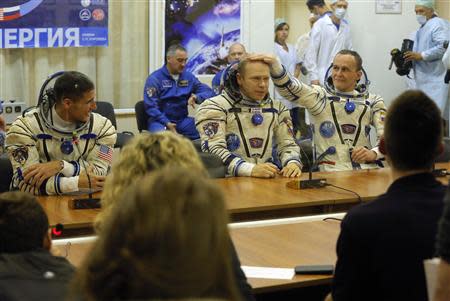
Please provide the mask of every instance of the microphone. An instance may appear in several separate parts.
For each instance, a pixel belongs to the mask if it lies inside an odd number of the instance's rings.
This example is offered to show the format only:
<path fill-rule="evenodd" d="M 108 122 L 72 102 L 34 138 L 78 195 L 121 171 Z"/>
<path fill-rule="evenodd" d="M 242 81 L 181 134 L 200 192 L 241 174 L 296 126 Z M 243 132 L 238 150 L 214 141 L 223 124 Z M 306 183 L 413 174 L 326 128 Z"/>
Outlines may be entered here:
<path fill-rule="evenodd" d="M 86 173 L 87 179 L 88 179 L 88 183 L 89 191 L 88 198 L 73 199 L 69 204 L 69 208 L 74 209 L 90 209 L 101 208 L 100 199 L 101 198 L 94 198 L 92 192 L 91 181 L 90 176 L 85 163 L 82 157 L 82 156 L 78 143 L 79 141 L 76 135 L 76 133 L 73 133 L 73 144 L 75 145 L 75 149 L 77 150 L 81 163 Z"/>
<path fill-rule="evenodd" d="M 321 155 L 320 154 L 314 163 L 310 166 L 309 171 L 309 179 L 307 180 L 293 181 L 287 183 L 287 186 L 291 188 L 298 189 L 302 189 L 317 188 L 321 188 L 327 186 L 327 182 L 325 178 L 316 179 L 312 179 L 312 172 L 315 168 L 319 167 L 318 166 L 324 158 L 324 157 L 328 155 L 335 154 L 337 149 L 333 146 L 329 146 Z"/>

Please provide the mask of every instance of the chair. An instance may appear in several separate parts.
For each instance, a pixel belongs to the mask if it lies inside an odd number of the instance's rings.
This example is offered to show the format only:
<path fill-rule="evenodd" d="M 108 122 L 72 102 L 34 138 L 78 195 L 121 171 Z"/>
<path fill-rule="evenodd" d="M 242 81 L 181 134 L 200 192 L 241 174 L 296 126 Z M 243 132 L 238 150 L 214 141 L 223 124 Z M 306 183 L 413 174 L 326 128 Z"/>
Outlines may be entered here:
<path fill-rule="evenodd" d="M 93 111 L 109 119 L 114 127 L 115 127 L 117 131 L 117 124 L 115 115 L 114 110 L 114 108 L 111 103 L 102 101 L 97 101 L 97 106 L 96 110 Z M 124 131 L 124 132 L 117 133 L 117 138 L 116 142 L 114 146 L 116 148 L 122 148 L 134 135 L 133 133 L 128 131 Z"/>
<path fill-rule="evenodd" d="M 137 127 L 140 133 L 141 132 L 147 129 L 147 123 L 148 117 L 145 111 L 144 103 L 141 99 L 141 101 L 138 101 L 135 105 L 135 114 L 137 123 Z"/>
<path fill-rule="evenodd" d="M 12 165 L 9 159 L 7 154 L 2 154 L 0 157 L 0 193 L 4 192 L 9 191 L 10 182 L 11 182 L 13 174 L 13 170 Z"/>

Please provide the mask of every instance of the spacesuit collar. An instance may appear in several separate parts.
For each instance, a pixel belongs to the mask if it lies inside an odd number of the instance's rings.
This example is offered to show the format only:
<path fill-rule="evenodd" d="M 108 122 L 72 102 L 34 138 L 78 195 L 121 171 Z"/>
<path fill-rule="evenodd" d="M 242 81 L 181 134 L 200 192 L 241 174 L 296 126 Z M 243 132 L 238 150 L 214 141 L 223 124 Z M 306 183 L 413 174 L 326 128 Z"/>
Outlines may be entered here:
<path fill-rule="evenodd" d="M 55 106 L 53 106 L 51 111 L 52 117 L 52 121 L 53 125 L 60 129 L 68 131 L 72 131 L 76 128 L 76 124 L 71 122 L 66 121 L 61 118 L 56 111 Z"/>

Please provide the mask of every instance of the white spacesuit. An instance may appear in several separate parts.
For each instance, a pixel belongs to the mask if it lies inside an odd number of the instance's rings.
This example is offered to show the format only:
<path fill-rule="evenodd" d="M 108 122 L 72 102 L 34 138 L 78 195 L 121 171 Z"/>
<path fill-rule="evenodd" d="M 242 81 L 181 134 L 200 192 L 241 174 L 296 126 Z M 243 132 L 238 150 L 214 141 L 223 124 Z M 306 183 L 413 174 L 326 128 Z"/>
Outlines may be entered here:
<path fill-rule="evenodd" d="M 229 176 L 251 176 L 251 172 L 254 165 L 259 163 L 270 162 L 272 158 L 272 148 L 275 144 L 282 167 L 295 160 L 301 167 L 300 156 L 300 150 L 293 137 L 291 117 L 287 108 L 280 102 L 267 97 L 260 102 L 248 100 L 240 93 L 239 89 L 235 84 L 232 92 L 230 86 L 226 84 L 222 94 L 207 100 L 200 105 L 196 115 L 196 125 L 202 141 L 202 151 L 218 155 L 227 167 Z"/>
<path fill-rule="evenodd" d="M 61 172 L 49 178 L 43 183 L 38 191 L 34 190 L 34 194 L 47 195 L 60 194 L 69 192 L 78 191 L 77 180 L 73 182 L 73 178 L 78 176 L 84 168 L 80 160 L 84 160 L 84 165 L 96 175 L 106 175 L 111 164 L 113 148 L 116 138 L 116 130 L 108 119 L 96 113 L 91 113 L 90 120 L 73 131 L 60 130 L 54 125 L 58 124 L 56 113 L 53 108 L 48 113 L 46 121 L 40 113 L 39 107 L 16 119 L 9 130 L 6 137 L 6 148 L 13 166 L 14 172 L 11 188 L 17 189 L 23 178 L 22 172 L 28 167 L 37 163 L 43 163 L 62 159 L 64 166 Z"/>
<path fill-rule="evenodd" d="M 303 106 L 308 110 L 313 126 L 315 149 L 316 157 L 324 153 L 330 146 L 334 146 L 337 151 L 333 154 L 328 154 L 320 164 L 320 169 L 325 171 L 358 169 L 377 168 L 377 163 L 359 164 L 351 160 L 351 152 L 356 147 L 364 147 L 371 149 L 377 153 L 377 159 L 383 158 L 377 147 L 372 148 L 369 137 L 371 126 L 375 127 L 378 139 L 383 133 L 386 108 L 383 100 L 380 96 L 368 93 L 364 86 L 356 89 L 353 93 L 345 94 L 333 91 L 332 84 L 327 83 L 326 88 L 314 85 L 310 86 L 302 83 L 294 78 L 278 63 L 273 68 L 272 80 L 277 88 L 284 97 Z"/>

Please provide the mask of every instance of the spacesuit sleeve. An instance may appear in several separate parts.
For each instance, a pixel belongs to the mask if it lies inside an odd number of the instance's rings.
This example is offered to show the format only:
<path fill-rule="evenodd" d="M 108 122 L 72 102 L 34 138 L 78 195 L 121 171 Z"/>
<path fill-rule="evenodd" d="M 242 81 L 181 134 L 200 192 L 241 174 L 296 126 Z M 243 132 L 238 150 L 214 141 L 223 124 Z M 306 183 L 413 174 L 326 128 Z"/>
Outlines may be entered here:
<path fill-rule="evenodd" d="M 110 168 L 112 160 L 113 150 L 114 145 L 117 137 L 116 130 L 110 121 L 110 120 L 101 116 L 96 116 L 94 119 L 95 124 L 94 131 L 97 136 L 95 141 L 90 148 L 87 154 L 85 162 L 86 167 L 91 168 L 95 175 L 106 176 Z M 80 164 L 80 170 L 83 170 L 83 166 L 84 165 Z"/>
<path fill-rule="evenodd" d="M 161 86 L 159 81 L 156 77 L 156 75 L 152 74 L 147 78 L 145 86 L 143 95 L 145 111 L 149 117 L 153 120 L 157 121 L 164 125 L 170 122 L 163 112 L 160 111 L 159 107 Z"/>
<path fill-rule="evenodd" d="M 433 29 L 432 34 L 431 40 L 435 46 L 430 48 L 426 50 L 421 53 L 422 56 L 424 61 L 428 61 L 439 60 L 443 57 L 446 50 L 444 47 L 444 43 L 449 40 L 449 37 L 448 30 L 447 26 L 437 26 L 437 27 Z"/>
<path fill-rule="evenodd" d="M 11 126 L 6 136 L 6 149 L 13 168 L 13 174 L 11 186 L 12 189 L 19 189 L 19 186 L 26 185 L 24 189 L 26 191 L 36 195 L 43 194 L 48 194 L 29 185 L 28 185 L 23 182 L 23 173 L 25 169 L 35 164 L 40 163 L 40 159 L 39 152 L 37 148 L 37 144 L 38 142 L 33 133 L 32 128 L 25 118 L 18 118 Z M 54 177 L 52 177 L 46 181 L 54 181 Z M 45 181 L 43 185 L 45 188 Z"/>
<path fill-rule="evenodd" d="M 274 84 L 281 96 L 288 100 L 306 108 L 311 115 L 315 116 L 321 113 L 325 109 L 326 103 L 326 93 L 324 88 L 314 85 L 310 86 L 303 83 L 294 77 L 278 62 L 273 66 L 271 68 L 271 76 Z"/>
<path fill-rule="evenodd" d="M 320 31 L 317 27 L 319 26 L 314 26 L 311 30 L 309 44 L 305 54 L 304 63 L 304 65 L 309 72 L 310 81 L 311 80 L 319 80 L 319 76 L 317 66 L 317 62 L 318 48 L 320 45 Z"/>
<path fill-rule="evenodd" d="M 371 123 L 374 127 L 376 131 L 377 138 L 376 145 L 372 150 L 374 150 L 377 154 L 377 159 L 379 159 L 384 156 L 380 153 L 380 152 L 378 148 L 380 138 L 381 138 L 384 132 L 384 121 L 387 109 L 386 108 L 384 101 L 382 97 L 377 95 L 373 95 L 374 99 L 371 105 Z"/>
<path fill-rule="evenodd" d="M 279 116 L 278 121 L 274 129 L 275 135 L 275 139 L 277 146 L 277 152 L 280 159 L 283 167 L 289 163 L 293 161 L 297 161 L 301 167 L 302 165 L 301 160 L 300 149 L 294 139 L 293 128 L 291 117 L 288 109 L 284 105 L 280 103 L 279 106 Z"/>
<path fill-rule="evenodd" d="M 213 97 L 216 95 L 212 89 L 208 86 L 207 85 L 202 83 L 194 76 L 193 77 L 194 84 L 193 91 L 193 92 L 197 97 L 196 103 L 201 103 L 206 99 Z"/>
<path fill-rule="evenodd" d="M 212 153 L 219 156 L 224 164 L 227 166 L 228 175 L 241 176 L 251 176 L 251 171 L 254 165 L 255 164 L 246 162 L 232 153 L 227 149 L 226 132 L 227 110 L 223 108 L 218 100 L 222 96 L 218 96 L 207 100 L 200 105 L 196 115 L 196 126 L 201 138 L 201 145 L 202 151 Z"/>

